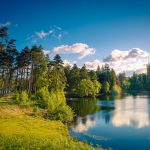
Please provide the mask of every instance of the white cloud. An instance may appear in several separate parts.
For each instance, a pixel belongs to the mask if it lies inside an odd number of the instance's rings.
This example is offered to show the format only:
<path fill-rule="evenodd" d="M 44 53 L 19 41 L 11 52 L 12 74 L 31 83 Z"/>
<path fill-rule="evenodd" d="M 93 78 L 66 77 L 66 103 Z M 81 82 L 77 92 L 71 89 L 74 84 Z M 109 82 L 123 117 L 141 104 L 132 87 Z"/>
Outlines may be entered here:
<path fill-rule="evenodd" d="M 0 23 L 0 27 L 7 27 L 12 23 L 9 22 L 5 22 L 7 23 Z"/>
<path fill-rule="evenodd" d="M 68 61 L 69 60 L 65 60 L 63 61 L 64 65 L 64 66 L 68 66 L 72 67 L 73 66 L 72 62 Z"/>
<path fill-rule="evenodd" d="M 87 56 L 93 55 L 95 53 L 95 49 L 94 48 L 90 48 L 87 44 L 81 43 L 76 43 L 72 45 L 61 45 L 52 49 L 53 50 L 49 51 L 49 54 L 76 54 L 80 55 L 78 57 L 78 59 L 81 59 Z"/>
<path fill-rule="evenodd" d="M 125 72 L 127 76 L 129 76 L 133 74 L 133 72 L 140 73 L 146 73 L 146 68 L 148 63 L 150 59 L 150 57 L 149 53 L 144 50 L 137 48 L 133 48 L 125 51 L 116 49 L 111 52 L 111 54 L 102 61 L 103 60 L 96 59 L 92 61 L 87 61 L 84 63 L 87 67 L 87 68 L 92 70 L 96 70 L 98 66 L 101 67 L 107 63 L 112 68 L 116 71 L 117 74 L 123 72 Z M 77 54 L 79 60 L 87 56 L 93 55 L 95 52 L 95 48 L 92 48 L 87 45 L 88 44 L 80 43 L 74 43 L 76 44 L 68 45 L 61 45 L 57 47 L 55 47 L 51 50 L 44 50 L 44 53 L 47 54 L 68 54 L 66 55 L 73 54 Z M 73 63 L 78 63 L 72 61 L 72 63 L 65 61 L 66 64 L 71 64 L 71 67 Z"/>
<path fill-rule="evenodd" d="M 117 49 L 113 50 L 109 56 L 104 59 L 104 61 L 108 62 L 113 61 L 111 62 L 116 61 L 120 61 L 129 60 L 131 57 L 131 59 L 135 58 L 133 59 L 142 58 L 149 57 L 149 54 L 145 51 L 141 49 L 137 48 L 133 48 L 131 49 L 126 51 L 118 50 Z"/>
<path fill-rule="evenodd" d="M 87 68 L 92 70 L 96 70 L 98 66 L 101 67 L 103 67 L 101 66 L 105 64 L 104 63 L 97 59 L 95 59 L 95 60 L 87 62 L 85 62 L 85 64 Z"/>
<path fill-rule="evenodd" d="M 50 31 L 49 29 L 47 32 L 43 30 L 42 30 L 38 32 L 36 32 L 36 35 L 41 39 L 47 38 L 47 37 L 51 36 L 58 39 L 59 40 L 60 40 L 67 34 L 69 33 L 67 32 L 62 30 L 62 28 L 57 26 L 50 27 Z"/>
<path fill-rule="evenodd" d="M 40 38 L 42 39 L 50 35 L 50 33 L 51 35 L 53 31 L 51 31 L 51 30 L 47 32 L 47 33 L 42 30 L 40 32 L 36 32 L 36 35 Z"/>
<path fill-rule="evenodd" d="M 141 49 L 137 48 L 132 48 L 134 49 L 126 50 L 128 51 L 116 50 L 116 49 L 112 51 L 110 55 L 103 60 L 105 61 L 101 62 L 100 60 L 95 60 L 88 62 L 85 63 L 88 68 L 91 69 L 96 69 L 98 65 L 104 65 L 105 63 L 109 64 L 111 68 L 112 68 L 118 73 L 122 72 L 126 72 L 127 75 L 131 75 L 134 71 L 138 73 L 142 73 L 146 72 L 146 67 L 150 58 L 150 57 L 149 53 Z"/>
<path fill-rule="evenodd" d="M 113 50 L 109 56 L 104 59 L 104 61 L 112 61 L 121 60 L 127 56 L 128 55 L 128 51 L 124 51 L 116 49 L 114 50 Z"/>

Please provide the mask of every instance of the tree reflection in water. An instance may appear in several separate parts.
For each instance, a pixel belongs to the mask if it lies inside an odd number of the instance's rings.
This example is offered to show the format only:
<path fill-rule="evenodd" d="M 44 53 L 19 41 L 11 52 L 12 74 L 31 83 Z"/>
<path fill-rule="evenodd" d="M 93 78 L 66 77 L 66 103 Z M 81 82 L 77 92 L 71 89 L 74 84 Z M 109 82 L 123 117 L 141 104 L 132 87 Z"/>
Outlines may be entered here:
<path fill-rule="evenodd" d="M 104 148 L 113 147 L 111 148 L 122 150 L 130 149 L 132 144 L 134 150 L 135 149 L 140 150 L 142 146 L 144 149 L 149 150 L 150 145 L 149 141 L 150 123 L 150 96 L 147 94 L 143 95 L 139 95 L 133 94 L 135 95 L 126 95 L 122 97 L 111 97 L 109 96 L 105 97 L 101 97 L 97 99 L 76 99 L 68 100 L 68 104 L 72 107 L 76 115 L 72 124 L 70 131 L 70 135 L 78 138 L 78 140 L 85 140 L 95 145 L 98 144 L 104 146 Z"/>

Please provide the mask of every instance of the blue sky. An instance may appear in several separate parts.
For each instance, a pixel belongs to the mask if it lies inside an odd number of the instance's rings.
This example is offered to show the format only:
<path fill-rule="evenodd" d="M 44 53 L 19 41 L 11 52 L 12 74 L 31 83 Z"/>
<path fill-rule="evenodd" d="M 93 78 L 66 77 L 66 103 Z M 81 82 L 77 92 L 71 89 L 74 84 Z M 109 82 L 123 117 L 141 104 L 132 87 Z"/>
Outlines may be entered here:
<path fill-rule="evenodd" d="M 55 47 L 62 45 L 68 45 L 70 46 L 76 43 L 80 43 L 87 44 L 91 48 L 95 49 L 95 54 L 88 55 L 79 61 L 76 57 L 76 53 L 62 54 L 62 57 L 70 61 L 76 61 L 80 65 L 88 61 L 92 61 L 96 59 L 102 60 L 111 54 L 114 49 L 124 50 L 128 50 L 132 48 L 139 48 L 150 53 L 150 2 L 149 0 L 0 0 L 0 23 L 3 24 L 9 22 L 10 36 L 17 39 L 17 47 L 20 51 L 26 45 L 30 46 L 36 44 L 41 44 L 45 50 L 51 50 Z M 42 38 L 40 38 L 38 33 L 44 33 Z"/>

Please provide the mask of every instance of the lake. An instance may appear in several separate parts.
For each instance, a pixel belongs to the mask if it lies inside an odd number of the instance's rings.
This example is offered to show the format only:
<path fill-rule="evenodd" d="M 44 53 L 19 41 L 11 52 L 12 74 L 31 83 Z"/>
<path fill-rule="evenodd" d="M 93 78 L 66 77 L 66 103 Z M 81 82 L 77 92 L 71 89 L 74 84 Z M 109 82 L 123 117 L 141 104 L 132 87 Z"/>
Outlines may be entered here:
<path fill-rule="evenodd" d="M 103 97 L 96 99 L 68 99 L 68 103 L 73 109 L 76 115 L 72 124 L 70 128 L 70 135 L 77 138 L 80 141 L 86 141 L 94 145 L 100 145 L 105 148 L 109 148 L 110 147 L 114 150 L 150 150 L 150 97 L 147 95 L 128 95 L 120 97 Z"/>

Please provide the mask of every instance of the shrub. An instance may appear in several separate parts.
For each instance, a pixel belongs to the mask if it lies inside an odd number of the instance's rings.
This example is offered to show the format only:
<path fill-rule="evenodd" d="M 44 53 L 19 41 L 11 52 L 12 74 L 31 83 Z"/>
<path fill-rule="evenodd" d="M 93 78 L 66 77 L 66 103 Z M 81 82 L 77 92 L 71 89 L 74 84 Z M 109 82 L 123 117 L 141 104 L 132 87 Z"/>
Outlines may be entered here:
<path fill-rule="evenodd" d="M 14 94 L 14 98 L 19 105 L 20 102 L 20 96 L 18 92 L 17 92 Z"/>
<path fill-rule="evenodd" d="M 25 91 L 23 91 L 20 93 L 17 92 L 15 95 L 15 98 L 16 102 L 20 105 L 28 105 L 29 103 L 29 97 L 27 92 Z"/>
<path fill-rule="evenodd" d="M 66 101 L 65 96 L 63 91 L 49 92 L 47 87 L 43 87 L 45 88 L 41 88 L 36 94 L 36 98 L 40 107 L 42 108 L 46 108 L 52 111 L 54 111 L 57 107 L 62 106 L 66 104 Z"/>
<path fill-rule="evenodd" d="M 26 91 L 22 91 L 20 94 L 20 100 L 22 104 L 27 104 L 29 101 L 28 93 Z"/>
<path fill-rule="evenodd" d="M 36 98 L 37 101 L 39 106 L 42 108 L 48 108 L 48 102 L 50 98 L 50 94 L 49 93 L 48 88 L 44 87 L 45 88 L 42 88 L 37 92 L 35 97 L 33 98 Z"/>
<path fill-rule="evenodd" d="M 73 117 L 73 112 L 71 108 L 69 106 L 65 105 L 63 106 L 61 106 L 57 107 L 55 111 L 54 112 L 50 110 L 48 110 L 47 115 L 46 113 L 45 117 L 52 120 L 60 120 L 64 122 L 68 122 L 72 121 Z"/>

